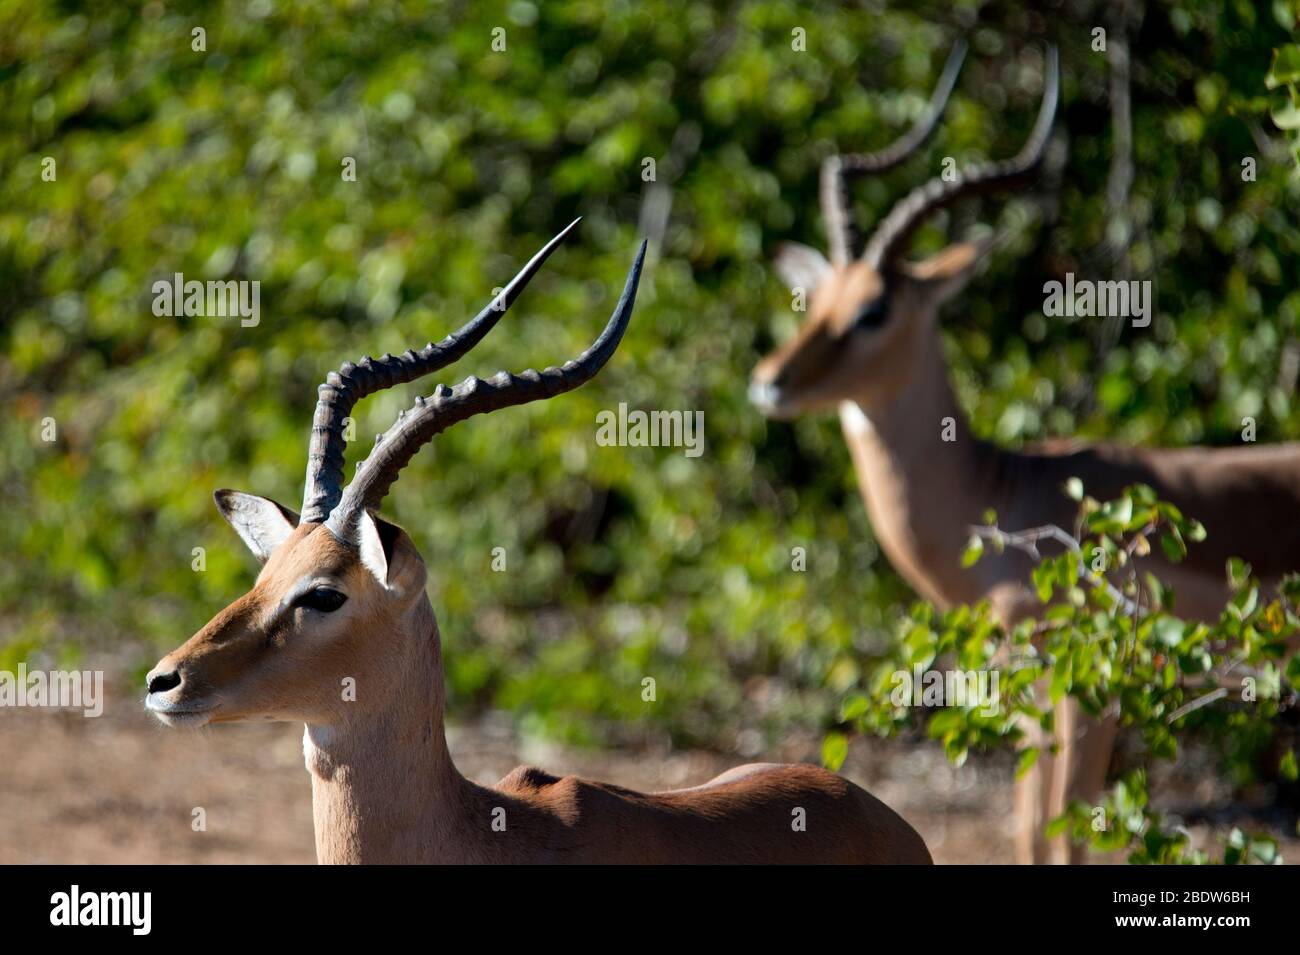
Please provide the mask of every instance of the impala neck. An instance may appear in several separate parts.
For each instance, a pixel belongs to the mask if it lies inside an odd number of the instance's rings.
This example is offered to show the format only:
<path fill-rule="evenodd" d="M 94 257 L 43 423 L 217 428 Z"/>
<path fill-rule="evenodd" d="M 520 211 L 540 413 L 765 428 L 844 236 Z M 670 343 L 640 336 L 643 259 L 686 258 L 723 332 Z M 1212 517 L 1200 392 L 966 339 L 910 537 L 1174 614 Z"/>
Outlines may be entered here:
<path fill-rule="evenodd" d="M 983 595 L 975 574 L 961 570 L 960 558 L 972 524 L 980 523 L 985 508 L 998 506 L 991 478 L 998 473 L 998 450 L 972 437 L 951 389 L 937 328 L 931 327 L 915 345 L 913 370 L 902 389 L 889 401 L 866 412 L 862 401 L 845 401 L 840 408 L 841 422 L 873 528 L 885 553 L 899 572 L 926 598 L 943 606 L 976 600 Z"/>
<path fill-rule="evenodd" d="M 419 601 L 407 625 L 409 656 L 400 664 L 400 685 L 379 710 L 358 710 L 358 716 L 332 725 L 306 725 L 303 754 L 312 777 L 314 825 L 318 860 L 321 864 L 445 862 L 461 861 L 473 856 L 472 835 L 483 830 L 487 811 L 475 812 L 478 789 L 462 777 L 453 764 L 446 743 L 443 720 L 443 674 L 438 627 L 426 599 Z M 359 698 L 367 688 L 357 686 Z"/>

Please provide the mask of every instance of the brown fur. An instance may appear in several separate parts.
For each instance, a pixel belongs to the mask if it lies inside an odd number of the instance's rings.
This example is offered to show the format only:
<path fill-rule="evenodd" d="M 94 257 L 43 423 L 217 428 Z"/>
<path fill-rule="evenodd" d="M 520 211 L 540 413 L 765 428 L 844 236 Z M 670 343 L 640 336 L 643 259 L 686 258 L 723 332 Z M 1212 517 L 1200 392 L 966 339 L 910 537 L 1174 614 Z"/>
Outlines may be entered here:
<path fill-rule="evenodd" d="M 844 321 L 885 284 L 862 262 L 830 270 L 812 298 L 808 321 L 797 337 L 756 366 L 753 380 L 775 404 L 764 410 L 776 418 L 837 407 L 875 536 L 897 570 L 921 595 L 942 607 L 988 599 L 1008 625 L 1041 606 L 1027 586 L 1031 558 L 1011 548 L 964 570 L 960 557 L 973 525 L 982 524 L 984 510 L 993 507 L 1004 530 L 1021 530 L 1049 523 L 1071 530 L 1077 507 L 1061 490 L 1067 477 L 1080 477 L 1088 493 L 1102 500 L 1114 498 L 1129 484 L 1144 482 L 1207 527 L 1207 541 L 1192 545 L 1187 561 L 1170 565 L 1157 546 L 1143 565 L 1176 590 L 1176 612 L 1194 619 L 1216 619 L 1228 595 L 1224 567 L 1228 556 L 1245 558 L 1267 585 L 1300 566 L 1300 444 L 1224 449 L 1149 449 L 1077 442 L 1048 444 L 1011 452 L 973 438 L 950 389 L 937 326 L 939 305 L 963 286 L 981 250 L 960 242 L 924 263 L 903 263 L 891 280 L 888 320 L 879 330 L 853 332 Z M 1017 785 L 1018 857 L 1025 862 L 1083 858 L 1081 851 L 1042 839 L 1042 824 L 1061 813 L 1070 799 L 1094 800 L 1102 787 L 1115 731 L 1114 720 L 1099 724 L 1085 718 L 1068 699 L 1057 711 L 1059 754 L 1044 751 L 1033 770 Z M 946 417 L 956 423 L 956 441 L 940 440 Z M 1036 736 L 1036 725 L 1030 728 L 1031 741 L 1046 747 L 1053 741 Z"/>
<path fill-rule="evenodd" d="M 257 719 L 304 720 L 304 754 L 311 777 L 318 860 L 325 863 L 477 862 L 494 863 L 758 863 L 763 862 L 930 863 L 924 842 L 904 820 L 865 791 L 834 774 L 809 765 L 761 765 L 737 768 L 693 789 L 648 794 L 521 766 L 491 789 L 474 784 L 458 774 L 447 749 L 443 726 L 443 673 L 439 630 L 425 593 L 426 567 L 404 531 L 399 533 L 390 557 L 386 587 L 327 528 L 312 524 L 298 526 L 271 555 L 252 589 L 161 662 L 154 673 L 176 671 L 184 677 L 180 686 L 160 696 L 170 706 L 204 711 L 186 723 Z M 328 584 L 349 596 L 346 604 L 331 614 L 284 610 L 284 598 L 305 579 Z M 339 689 L 347 677 L 355 680 L 356 700 L 345 702 Z M 803 810 L 806 832 L 792 828 L 796 810 Z"/>

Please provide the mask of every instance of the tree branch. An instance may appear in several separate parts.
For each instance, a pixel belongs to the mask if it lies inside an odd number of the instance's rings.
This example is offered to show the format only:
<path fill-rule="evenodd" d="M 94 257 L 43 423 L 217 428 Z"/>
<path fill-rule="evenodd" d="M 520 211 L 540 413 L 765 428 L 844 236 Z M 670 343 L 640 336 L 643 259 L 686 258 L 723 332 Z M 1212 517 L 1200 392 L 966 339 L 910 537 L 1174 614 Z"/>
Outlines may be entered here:
<path fill-rule="evenodd" d="M 1042 561 L 1042 557 L 1037 545 L 1041 540 L 1054 540 L 1075 555 L 1080 578 L 1086 580 L 1093 586 L 1104 591 L 1131 617 L 1145 616 L 1146 611 L 1116 588 L 1102 575 L 1094 573 L 1084 561 L 1081 547 L 1077 539 L 1056 525 L 1045 525 L 1016 532 L 1003 531 L 995 525 L 974 525 L 969 528 L 971 533 L 983 539 L 1015 548 L 1027 554 L 1036 562 Z"/>

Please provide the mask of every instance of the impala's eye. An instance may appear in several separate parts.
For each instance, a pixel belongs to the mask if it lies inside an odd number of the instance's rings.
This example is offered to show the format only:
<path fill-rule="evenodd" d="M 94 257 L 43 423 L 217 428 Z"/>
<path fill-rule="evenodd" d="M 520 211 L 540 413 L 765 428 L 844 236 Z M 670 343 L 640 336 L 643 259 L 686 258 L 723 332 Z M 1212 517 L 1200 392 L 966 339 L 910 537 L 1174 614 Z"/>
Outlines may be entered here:
<path fill-rule="evenodd" d="M 329 613 L 338 610 L 347 599 L 346 595 L 336 590 L 325 587 L 318 587 L 304 593 L 294 601 L 294 605 L 322 612 Z"/>
<path fill-rule="evenodd" d="M 869 329 L 878 327 L 883 324 L 887 315 L 887 303 L 886 296 L 880 295 L 870 301 L 863 303 L 854 318 L 852 327 L 856 329 Z"/>

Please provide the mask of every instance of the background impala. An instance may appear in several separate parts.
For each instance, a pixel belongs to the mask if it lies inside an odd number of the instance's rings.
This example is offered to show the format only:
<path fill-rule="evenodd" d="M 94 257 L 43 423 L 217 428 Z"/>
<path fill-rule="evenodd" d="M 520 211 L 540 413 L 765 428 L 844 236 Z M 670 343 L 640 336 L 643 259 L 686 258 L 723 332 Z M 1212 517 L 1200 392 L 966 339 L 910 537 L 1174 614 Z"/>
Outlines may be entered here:
<path fill-rule="evenodd" d="M 823 208 L 830 233 L 831 262 L 806 245 L 782 248 L 776 264 L 788 284 L 812 291 L 808 320 L 798 335 L 755 367 L 750 395 L 763 412 L 777 417 L 837 408 L 866 506 L 884 551 L 919 592 L 942 607 L 988 599 L 1006 627 L 1042 610 L 1030 580 L 1033 562 L 1014 548 L 973 568 L 962 566 L 966 541 L 990 509 L 1009 530 L 1072 526 L 1076 508 L 1064 489 L 1070 478 L 1104 501 L 1140 482 L 1206 523 L 1209 541 L 1176 564 L 1153 554 L 1149 561 L 1162 581 L 1175 587 L 1179 615 L 1214 622 L 1231 596 L 1225 571 L 1228 558 L 1244 558 L 1272 588 L 1300 567 L 1300 538 L 1290 529 L 1300 523 L 1300 443 L 1251 448 L 1152 449 L 1077 442 L 1008 450 L 976 439 L 953 395 L 939 337 L 939 307 L 963 290 L 989 243 L 956 242 L 922 263 L 907 260 L 908 239 L 927 217 L 964 198 L 1025 183 L 1039 172 L 1045 155 L 1060 89 L 1057 50 L 1047 53 L 1042 107 L 1028 141 L 1013 159 L 930 180 L 898 201 L 858 254 L 844 203 L 844 172 L 877 173 L 907 159 L 936 125 L 964 51 L 960 45 L 950 58 L 928 114 L 897 147 L 877 155 L 830 157 L 823 175 Z M 1093 721 L 1070 699 L 1059 704 L 1054 734 L 1029 723 L 1030 740 L 1044 751 L 1017 787 L 1018 852 L 1023 862 L 1082 860 L 1083 848 L 1047 841 L 1043 829 L 1075 799 L 1094 805 L 1104 784 L 1117 722 L 1113 715 Z"/>

